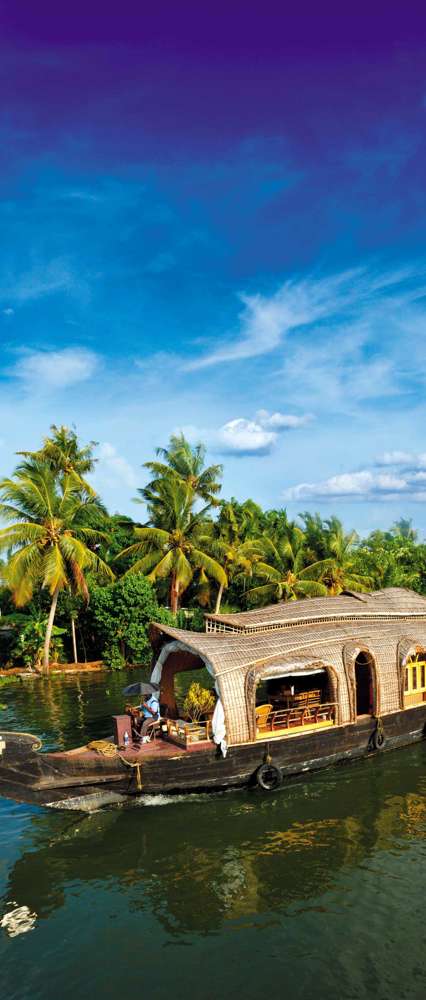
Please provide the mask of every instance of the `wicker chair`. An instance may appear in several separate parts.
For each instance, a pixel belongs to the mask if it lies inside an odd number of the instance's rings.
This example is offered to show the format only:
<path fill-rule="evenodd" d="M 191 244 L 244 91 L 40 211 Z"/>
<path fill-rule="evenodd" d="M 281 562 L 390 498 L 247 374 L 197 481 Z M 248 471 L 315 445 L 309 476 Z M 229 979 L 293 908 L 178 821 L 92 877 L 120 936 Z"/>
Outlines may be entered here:
<path fill-rule="evenodd" d="M 273 709 L 272 704 L 265 704 L 256 707 L 256 727 L 259 732 L 267 731 L 271 727 L 268 724 L 269 717 Z"/>

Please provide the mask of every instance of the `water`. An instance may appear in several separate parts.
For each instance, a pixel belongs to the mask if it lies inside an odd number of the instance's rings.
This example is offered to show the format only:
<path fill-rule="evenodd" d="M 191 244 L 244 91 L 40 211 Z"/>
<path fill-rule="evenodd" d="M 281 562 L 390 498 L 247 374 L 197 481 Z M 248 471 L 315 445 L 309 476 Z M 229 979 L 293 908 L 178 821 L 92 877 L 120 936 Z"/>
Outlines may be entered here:
<path fill-rule="evenodd" d="M 426 742 L 355 765 L 333 769 L 266 796 L 254 791 L 145 801 L 132 807 L 111 809 L 88 815 L 53 812 L 0 800 L 0 915 L 7 923 L 0 931 L 0 996 L 9 1000 L 45 1000 L 58 994 L 65 1000 L 89 996 L 93 1000 L 115 997 L 187 998 L 258 997 L 318 1000 L 333 996 L 343 1000 L 412 1000 L 425 996 Z M 59 679 L 11 686 L 0 691 L 2 728 L 21 728 L 41 735 L 48 746 L 70 746 L 111 733 L 108 715 L 122 707 L 121 690 L 128 678 L 102 674 L 95 677 Z"/>

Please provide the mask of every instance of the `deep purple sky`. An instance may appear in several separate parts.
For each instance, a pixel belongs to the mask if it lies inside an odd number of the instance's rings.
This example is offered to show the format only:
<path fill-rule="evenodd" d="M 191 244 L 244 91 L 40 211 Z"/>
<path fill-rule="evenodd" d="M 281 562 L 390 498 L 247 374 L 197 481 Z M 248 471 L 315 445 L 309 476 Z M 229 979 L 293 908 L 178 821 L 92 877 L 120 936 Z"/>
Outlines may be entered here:
<path fill-rule="evenodd" d="M 104 451 L 98 479 L 110 505 L 130 509 L 142 462 L 180 426 L 225 458 L 225 491 L 275 506 L 289 501 L 293 514 L 308 505 L 328 513 L 337 508 L 343 518 L 364 530 L 405 513 L 423 522 L 424 437 L 426 150 L 426 18 L 420 4 L 360 4 L 343 14 L 343 4 L 206 3 L 116 4 L 112 14 L 100 3 L 32 2 L 1 3 L 0 217 L 3 250 L 0 271 L 0 320 L 4 355 L 2 417 L 4 471 L 10 471 L 15 448 L 31 445 L 54 420 L 74 421 L 83 436 L 98 438 Z"/>

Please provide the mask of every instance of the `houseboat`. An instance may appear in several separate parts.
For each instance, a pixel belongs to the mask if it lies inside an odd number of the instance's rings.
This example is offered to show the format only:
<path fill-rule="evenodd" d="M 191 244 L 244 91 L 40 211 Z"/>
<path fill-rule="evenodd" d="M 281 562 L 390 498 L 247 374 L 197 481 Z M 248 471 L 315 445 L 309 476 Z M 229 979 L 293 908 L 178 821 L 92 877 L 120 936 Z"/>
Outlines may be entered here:
<path fill-rule="evenodd" d="M 422 739 L 426 733 L 426 598 L 404 589 L 392 588 L 367 594 L 345 591 L 340 596 L 283 603 L 239 614 L 205 615 L 205 633 L 197 633 L 153 623 L 150 630 L 154 664 L 150 681 L 158 687 L 161 713 L 146 743 L 137 742 L 132 709 L 114 718 L 114 736 L 108 741 L 100 741 L 65 752 L 43 752 L 37 736 L 0 731 L 0 794 L 17 800 L 62 808 L 90 809 L 136 796 L 225 789 L 232 787 L 257 786 L 268 792 L 294 776 L 406 745 Z M 176 691 L 176 678 L 182 671 L 207 671 L 217 698 L 212 719 L 193 722 L 181 717 Z"/>

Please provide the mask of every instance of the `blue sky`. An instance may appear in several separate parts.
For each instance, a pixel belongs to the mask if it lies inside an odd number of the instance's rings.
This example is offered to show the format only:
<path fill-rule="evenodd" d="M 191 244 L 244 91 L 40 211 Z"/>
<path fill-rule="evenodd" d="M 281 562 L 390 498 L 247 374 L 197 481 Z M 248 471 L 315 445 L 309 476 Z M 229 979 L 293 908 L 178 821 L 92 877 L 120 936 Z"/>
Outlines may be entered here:
<path fill-rule="evenodd" d="M 423 17 L 389 5 L 386 25 L 374 9 L 344 18 L 326 6 L 320 19 L 309 4 L 302 16 L 272 4 L 248 10 L 238 2 L 213 8 L 184 4 L 179 19 L 172 4 L 145 18 L 135 5 L 103 18 L 81 16 L 78 3 L 72 20 L 42 1 L 36 19 L 29 4 L 19 24 L 12 10 L 6 11 L 2 59 L 0 325 L 2 344 L 0 453 L 4 475 L 13 471 L 15 450 L 36 446 L 52 422 L 74 424 L 82 438 L 100 442 L 96 483 L 111 508 L 139 515 L 131 499 L 145 478 L 141 466 L 177 429 L 207 444 L 210 459 L 225 463 L 224 494 L 252 498 L 267 506 L 334 513 L 363 532 L 407 515 L 426 530 L 425 358 L 426 351 L 425 154 L 426 85 Z"/>

